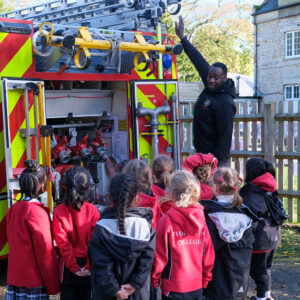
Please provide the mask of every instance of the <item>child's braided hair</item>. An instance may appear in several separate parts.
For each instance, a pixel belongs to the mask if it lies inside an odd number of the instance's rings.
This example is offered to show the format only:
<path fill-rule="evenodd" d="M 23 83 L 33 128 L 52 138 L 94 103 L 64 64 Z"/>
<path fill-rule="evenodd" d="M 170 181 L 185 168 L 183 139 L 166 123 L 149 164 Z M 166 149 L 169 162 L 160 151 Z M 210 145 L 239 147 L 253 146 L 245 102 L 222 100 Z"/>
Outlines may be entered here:
<path fill-rule="evenodd" d="M 32 160 L 27 160 L 24 162 L 25 168 L 19 178 L 19 183 L 22 195 L 22 198 L 25 193 L 25 197 L 29 197 L 30 199 L 37 198 L 41 192 L 41 187 L 42 185 L 46 186 L 46 173 L 43 167 L 40 166 L 36 161 Z"/>
<path fill-rule="evenodd" d="M 80 166 L 76 166 L 71 168 L 67 170 L 63 177 L 62 182 L 62 190 L 61 194 L 65 205 L 67 206 L 70 204 L 75 210 L 80 211 L 81 207 L 86 199 L 88 201 L 88 192 L 93 183 L 92 178 L 88 170 Z"/>
<path fill-rule="evenodd" d="M 126 211 L 131 205 L 137 194 L 137 186 L 136 181 L 134 177 L 128 174 L 121 174 L 114 177 L 111 182 L 110 187 L 110 196 L 115 208 L 117 212 L 118 224 L 120 234 L 126 235 L 125 226 L 125 221 Z"/>

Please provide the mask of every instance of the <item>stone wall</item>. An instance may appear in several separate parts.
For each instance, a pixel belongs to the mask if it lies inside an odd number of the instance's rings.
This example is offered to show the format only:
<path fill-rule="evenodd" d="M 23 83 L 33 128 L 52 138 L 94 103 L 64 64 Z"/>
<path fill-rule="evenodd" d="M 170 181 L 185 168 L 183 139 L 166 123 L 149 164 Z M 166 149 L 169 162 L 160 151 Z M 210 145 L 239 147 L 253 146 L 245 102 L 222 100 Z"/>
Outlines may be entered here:
<path fill-rule="evenodd" d="M 287 32 L 300 30 L 300 12 L 299 14 L 286 17 L 281 17 L 282 13 L 287 14 L 287 11 L 282 10 L 268 13 L 257 16 L 257 70 L 258 92 L 264 97 L 265 101 L 279 101 L 284 99 L 284 86 L 289 84 L 294 85 L 300 85 L 300 57 L 296 58 L 285 58 L 285 33 Z"/>

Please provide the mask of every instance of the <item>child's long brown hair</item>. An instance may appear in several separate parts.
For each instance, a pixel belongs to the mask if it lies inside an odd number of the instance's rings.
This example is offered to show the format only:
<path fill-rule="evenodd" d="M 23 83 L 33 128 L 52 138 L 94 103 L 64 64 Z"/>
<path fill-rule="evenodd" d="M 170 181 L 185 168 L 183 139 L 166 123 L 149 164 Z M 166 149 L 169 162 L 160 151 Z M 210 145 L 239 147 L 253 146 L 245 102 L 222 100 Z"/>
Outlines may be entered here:
<path fill-rule="evenodd" d="M 152 165 L 152 171 L 158 183 L 162 184 L 165 187 L 169 186 L 168 185 L 168 178 L 170 175 L 174 170 L 174 164 L 172 159 L 167 156 L 163 155 L 160 155 L 153 160 Z"/>
<path fill-rule="evenodd" d="M 122 173 L 129 174 L 135 178 L 136 179 L 138 192 L 142 193 L 146 193 L 151 189 L 152 183 L 152 173 L 151 169 L 147 163 L 142 160 L 137 159 L 133 159 L 128 162 L 123 169 Z"/>
<path fill-rule="evenodd" d="M 236 207 L 241 208 L 243 200 L 239 194 L 239 189 L 242 183 L 242 179 L 240 178 L 239 174 L 236 170 L 229 168 L 219 168 L 216 172 L 213 177 L 213 183 L 217 186 L 218 190 L 218 192 L 222 195 L 234 195 L 234 199 L 232 205 L 229 207 Z"/>

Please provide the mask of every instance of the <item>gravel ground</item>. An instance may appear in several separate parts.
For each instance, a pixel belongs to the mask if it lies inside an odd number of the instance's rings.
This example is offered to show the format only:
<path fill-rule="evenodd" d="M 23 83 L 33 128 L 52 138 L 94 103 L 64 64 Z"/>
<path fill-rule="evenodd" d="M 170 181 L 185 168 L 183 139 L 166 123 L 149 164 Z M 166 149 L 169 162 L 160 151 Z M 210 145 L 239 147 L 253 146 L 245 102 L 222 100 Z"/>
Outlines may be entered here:
<path fill-rule="evenodd" d="M 300 300 L 300 263 L 296 263 L 291 260 L 275 259 L 272 271 L 272 293 L 274 298 L 278 300 Z M 6 280 L 6 265 L 5 261 L 0 261 L 0 300 L 4 299 Z M 254 285 L 251 279 L 249 279 L 250 285 L 248 295 L 249 295 L 248 300 L 251 295 L 255 295 Z M 50 298 L 53 300 L 58 300 L 60 296 L 54 296 Z"/>

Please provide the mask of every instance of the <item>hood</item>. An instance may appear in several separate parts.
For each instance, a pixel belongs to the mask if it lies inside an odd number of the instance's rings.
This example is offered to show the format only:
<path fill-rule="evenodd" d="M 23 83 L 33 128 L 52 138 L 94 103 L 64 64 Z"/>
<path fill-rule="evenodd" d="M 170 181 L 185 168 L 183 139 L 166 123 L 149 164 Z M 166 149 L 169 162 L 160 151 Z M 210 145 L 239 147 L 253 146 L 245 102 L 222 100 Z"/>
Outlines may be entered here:
<path fill-rule="evenodd" d="M 218 93 L 226 93 L 233 97 L 234 99 L 236 96 L 236 91 L 234 81 L 232 79 L 228 78 L 224 83 L 219 86 L 215 92 Z"/>
<path fill-rule="evenodd" d="M 118 228 L 118 221 L 116 217 L 116 212 L 114 208 L 106 208 L 103 212 L 100 219 L 97 223 L 96 229 L 101 233 L 99 236 L 102 243 L 116 259 L 125 262 L 134 260 L 138 258 L 143 250 L 148 246 L 151 235 L 151 226 L 149 223 L 152 218 L 152 211 L 148 208 L 129 208 L 126 213 L 125 226 L 126 235 L 120 234 Z"/>
<path fill-rule="evenodd" d="M 251 227 L 252 221 L 250 217 L 246 215 L 241 213 L 221 212 L 216 212 L 210 213 L 208 215 L 215 225 L 218 231 L 220 238 L 227 243 L 231 243 L 239 241 L 242 238 L 245 231 L 246 230 Z"/>
<path fill-rule="evenodd" d="M 277 184 L 275 178 L 268 172 L 258 177 L 252 181 L 252 184 L 261 188 L 266 191 L 271 192 L 275 192 L 277 188 Z"/>
<path fill-rule="evenodd" d="M 152 191 L 154 195 L 154 196 L 159 197 L 164 197 L 165 195 L 165 189 L 164 189 L 162 184 L 158 183 L 156 183 L 152 185 Z"/>
<path fill-rule="evenodd" d="M 212 190 L 212 187 L 206 184 L 200 182 L 200 189 L 201 187 L 200 194 L 200 200 L 211 200 L 214 196 L 214 194 Z"/>
<path fill-rule="evenodd" d="M 167 214 L 172 221 L 178 225 L 182 230 L 183 231 L 190 235 L 194 235 L 201 232 L 203 228 L 203 224 L 205 224 L 205 219 L 204 215 L 203 208 L 200 204 L 193 204 L 195 205 L 191 205 L 188 207 L 178 207 L 174 206 L 168 210 L 166 214 Z"/>
<path fill-rule="evenodd" d="M 212 168 L 211 173 L 213 175 L 217 169 L 218 159 L 211 154 L 206 154 L 198 153 L 196 154 L 191 156 L 185 159 L 183 163 L 183 168 L 190 172 L 193 172 L 193 169 L 197 167 L 203 166 L 206 164 L 210 164 Z"/>

